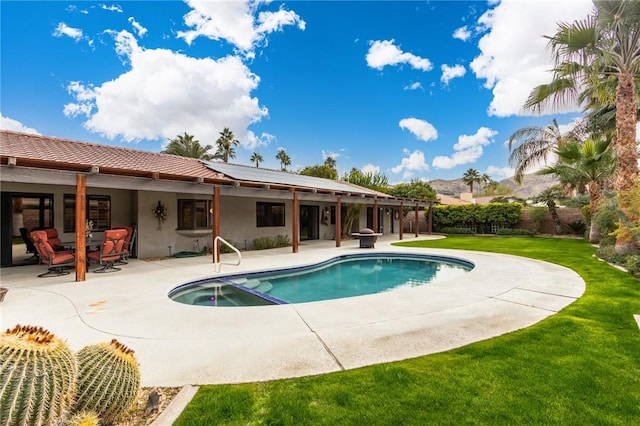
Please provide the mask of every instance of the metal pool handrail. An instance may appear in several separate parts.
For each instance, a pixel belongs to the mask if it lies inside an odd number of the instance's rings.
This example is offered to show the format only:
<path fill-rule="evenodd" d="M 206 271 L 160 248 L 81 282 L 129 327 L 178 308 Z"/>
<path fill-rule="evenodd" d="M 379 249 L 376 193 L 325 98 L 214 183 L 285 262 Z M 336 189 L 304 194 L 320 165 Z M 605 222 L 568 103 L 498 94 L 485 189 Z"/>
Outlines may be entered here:
<path fill-rule="evenodd" d="M 214 257 L 215 271 L 220 273 L 221 267 L 223 263 L 220 258 L 220 254 L 218 251 L 218 241 L 224 244 L 234 251 L 238 256 L 237 263 L 224 263 L 226 264 L 236 266 L 240 265 L 242 257 L 240 251 L 235 247 L 220 236 L 215 236 L 213 243 Z"/>

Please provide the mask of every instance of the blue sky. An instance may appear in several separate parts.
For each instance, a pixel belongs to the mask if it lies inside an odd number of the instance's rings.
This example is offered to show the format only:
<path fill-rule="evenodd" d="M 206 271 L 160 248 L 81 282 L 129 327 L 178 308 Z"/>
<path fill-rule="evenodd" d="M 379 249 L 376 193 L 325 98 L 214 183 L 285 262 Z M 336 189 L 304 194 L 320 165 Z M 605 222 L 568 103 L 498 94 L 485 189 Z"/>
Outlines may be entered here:
<path fill-rule="evenodd" d="M 0 3 L 1 58 L 0 125 L 5 129 L 160 152 L 170 139 L 187 132 L 204 144 L 213 145 L 224 127 L 229 127 L 240 142 L 234 162 L 247 165 L 254 150 L 264 157 L 263 167 L 280 168 L 274 155 L 283 147 L 292 159 L 291 171 L 322 162 L 329 155 L 335 158 L 340 174 L 354 168 L 386 174 L 391 184 L 415 179 L 456 179 L 471 167 L 498 180 L 512 175 L 505 142 L 519 127 L 548 125 L 554 117 L 567 126 L 577 117 L 577 111 L 552 112 L 542 116 L 526 115 L 520 108 L 533 86 L 550 81 L 551 62 L 543 35 L 554 34 L 557 22 L 584 18 L 592 8 L 590 0 L 418 1 L 213 1 L 209 0 L 92 2 L 88 1 L 4 1 Z"/>

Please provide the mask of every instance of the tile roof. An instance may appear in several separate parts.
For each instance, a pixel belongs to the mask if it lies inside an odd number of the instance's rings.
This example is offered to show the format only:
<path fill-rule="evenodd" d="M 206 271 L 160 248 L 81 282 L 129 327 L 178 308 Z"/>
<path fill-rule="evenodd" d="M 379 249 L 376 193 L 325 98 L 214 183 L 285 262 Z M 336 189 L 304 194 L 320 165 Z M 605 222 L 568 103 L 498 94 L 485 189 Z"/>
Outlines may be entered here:
<path fill-rule="evenodd" d="M 132 149 L 70 140 L 24 133 L 0 130 L 0 156 L 6 165 L 4 158 L 13 157 L 17 158 L 17 165 L 81 171 L 87 171 L 93 166 L 98 166 L 101 173 L 151 177 L 153 173 L 158 173 L 160 178 L 184 180 L 201 178 L 210 182 L 230 182 L 228 179 L 204 166 L 198 159 Z"/>

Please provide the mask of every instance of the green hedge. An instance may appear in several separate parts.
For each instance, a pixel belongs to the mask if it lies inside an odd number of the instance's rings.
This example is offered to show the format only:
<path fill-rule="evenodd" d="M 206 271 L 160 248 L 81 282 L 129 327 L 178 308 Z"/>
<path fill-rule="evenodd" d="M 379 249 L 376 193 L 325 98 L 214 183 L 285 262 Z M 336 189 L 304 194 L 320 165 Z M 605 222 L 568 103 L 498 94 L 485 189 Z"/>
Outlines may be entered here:
<path fill-rule="evenodd" d="M 498 235 L 508 235 L 527 236 L 532 236 L 535 234 L 529 230 L 523 229 L 501 228 L 503 229 L 499 229 L 496 233 Z"/>
<path fill-rule="evenodd" d="M 461 205 L 438 205 L 433 210 L 433 225 L 436 230 L 442 230 L 446 228 L 462 227 L 473 229 L 490 229 L 491 224 L 500 224 L 505 227 L 511 226 L 519 222 L 523 206 L 519 203 L 491 203 L 484 205 L 477 204 Z"/>
<path fill-rule="evenodd" d="M 449 227 L 445 227 L 440 230 L 441 233 L 448 234 L 475 234 L 474 230 L 470 228 L 461 228 Z"/>

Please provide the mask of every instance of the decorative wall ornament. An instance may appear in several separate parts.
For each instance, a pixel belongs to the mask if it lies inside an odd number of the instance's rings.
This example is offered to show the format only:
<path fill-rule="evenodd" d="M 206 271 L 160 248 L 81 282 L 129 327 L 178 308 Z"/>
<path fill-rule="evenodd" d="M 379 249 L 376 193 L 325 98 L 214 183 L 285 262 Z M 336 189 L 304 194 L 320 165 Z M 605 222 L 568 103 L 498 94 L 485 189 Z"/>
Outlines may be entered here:
<path fill-rule="evenodd" d="M 158 226 L 159 230 L 161 228 L 161 224 L 167 220 L 168 216 L 168 210 L 165 205 L 163 205 L 161 201 L 157 201 L 159 202 L 152 208 L 152 212 L 154 216 L 158 221 Z"/>

